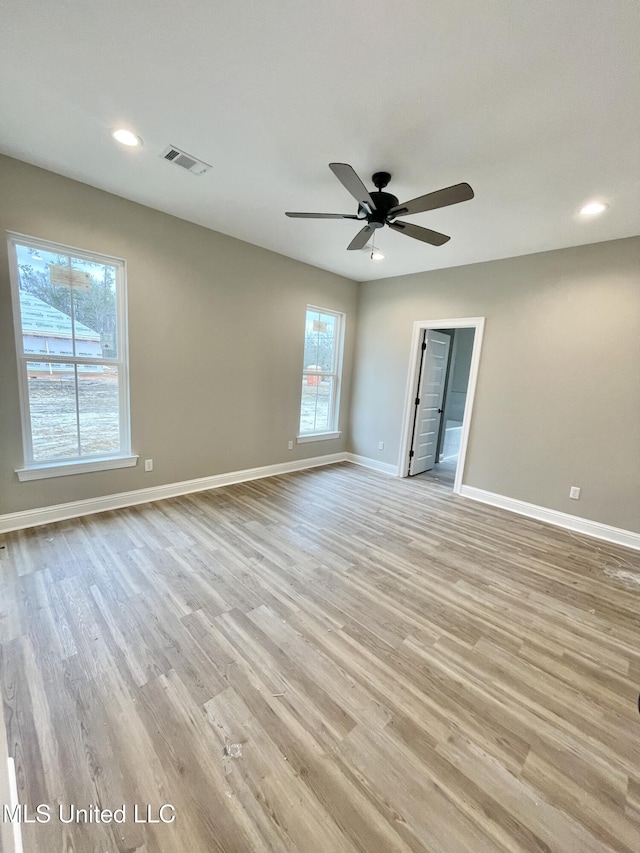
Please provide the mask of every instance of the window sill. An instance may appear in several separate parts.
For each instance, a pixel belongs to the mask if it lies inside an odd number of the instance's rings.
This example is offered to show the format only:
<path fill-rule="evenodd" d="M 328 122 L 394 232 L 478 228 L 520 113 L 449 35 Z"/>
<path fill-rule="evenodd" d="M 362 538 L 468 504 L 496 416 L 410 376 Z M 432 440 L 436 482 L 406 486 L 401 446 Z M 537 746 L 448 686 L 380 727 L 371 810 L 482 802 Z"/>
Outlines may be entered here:
<path fill-rule="evenodd" d="M 341 436 L 341 431 L 332 431 L 334 432 L 317 433 L 313 434 L 299 435 L 296 440 L 298 444 L 305 443 L 336 439 Z"/>
<path fill-rule="evenodd" d="M 135 466 L 139 457 L 135 455 L 98 458 L 85 461 L 61 462 L 41 464 L 36 464 L 16 470 L 20 482 L 100 471 Z"/>

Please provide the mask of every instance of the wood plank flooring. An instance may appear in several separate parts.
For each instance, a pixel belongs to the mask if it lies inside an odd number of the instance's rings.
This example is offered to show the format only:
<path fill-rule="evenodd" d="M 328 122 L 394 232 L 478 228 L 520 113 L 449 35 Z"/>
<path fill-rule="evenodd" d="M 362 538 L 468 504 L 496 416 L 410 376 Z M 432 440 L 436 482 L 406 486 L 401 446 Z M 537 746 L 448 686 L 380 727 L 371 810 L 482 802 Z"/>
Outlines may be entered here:
<path fill-rule="evenodd" d="M 51 805 L 51 822 L 22 825 L 26 853 L 243 853 L 250 851 L 299 851 L 303 853 L 497 853 L 504 850 L 595 853 L 640 851 L 640 585 L 640 555 L 460 498 L 428 480 L 397 480 L 345 464 L 243 484 L 6 535 L 0 553 L 0 678 L 9 753 L 16 761 L 20 799 L 31 815 L 39 803 Z M 126 805 L 126 823 L 60 823 L 57 807 L 117 809 Z M 134 823 L 133 804 L 157 818 L 160 805 L 173 805 L 174 823 Z"/>

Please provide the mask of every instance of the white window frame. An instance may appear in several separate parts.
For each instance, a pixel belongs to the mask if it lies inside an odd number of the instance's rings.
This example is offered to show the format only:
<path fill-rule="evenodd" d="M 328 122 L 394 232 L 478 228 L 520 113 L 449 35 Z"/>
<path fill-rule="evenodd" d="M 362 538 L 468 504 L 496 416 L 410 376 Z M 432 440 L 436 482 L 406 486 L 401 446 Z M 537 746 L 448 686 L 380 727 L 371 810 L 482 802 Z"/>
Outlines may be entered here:
<path fill-rule="evenodd" d="M 23 467 L 16 470 L 19 480 L 24 481 L 118 468 L 131 467 L 137 464 L 138 456 L 131 453 L 128 358 L 126 271 L 126 260 L 14 232 L 7 232 L 11 287 L 18 372 L 24 461 Z M 33 455 L 27 364 L 41 357 L 37 354 L 24 352 L 19 285 L 20 281 L 16 245 L 24 245 L 47 252 L 55 252 L 88 261 L 116 267 L 117 358 L 47 354 L 47 361 L 52 363 L 112 365 L 118 369 L 120 447 L 116 452 L 66 458 L 61 460 L 35 461 Z"/>
<path fill-rule="evenodd" d="M 309 374 L 303 359 L 300 406 L 298 413 L 298 425 L 297 444 L 325 440 L 336 439 L 341 436 L 341 432 L 338 428 L 341 393 L 341 384 L 346 317 L 344 313 L 314 305 L 307 305 L 305 309 L 304 322 L 304 333 L 306 339 L 307 317 L 308 312 L 316 312 L 334 317 L 336 326 L 336 343 L 333 355 L 333 371 L 314 371 L 313 374 Z M 329 414 L 330 430 L 303 433 L 300 430 L 300 422 L 302 414 L 302 386 L 306 375 L 316 375 L 322 377 L 333 377 L 332 392 L 329 404 Z"/>

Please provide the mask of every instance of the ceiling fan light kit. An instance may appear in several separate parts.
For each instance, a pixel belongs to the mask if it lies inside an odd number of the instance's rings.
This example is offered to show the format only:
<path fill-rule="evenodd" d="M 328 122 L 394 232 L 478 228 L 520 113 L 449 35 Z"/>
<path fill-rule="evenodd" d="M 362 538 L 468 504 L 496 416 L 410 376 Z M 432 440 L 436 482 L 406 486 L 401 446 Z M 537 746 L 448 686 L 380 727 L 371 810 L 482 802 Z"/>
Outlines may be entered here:
<path fill-rule="evenodd" d="M 451 238 L 446 235 L 411 223 L 395 222 L 396 218 L 436 209 L 472 199 L 475 195 L 469 184 L 461 183 L 415 198 L 401 204 L 396 196 L 384 191 L 391 178 L 391 174 L 383 171 L 374 173 L 371 179 L 377 190 L 369 192 L 355 171 L 349 164 L 339 163 L 330 163 L 329 167 L 347 190 L 358 202 L 357 214 L 306 213 L 296 212 L 286 212 L 287 216 L 294 218 L 343 219 L 366 220 L 366 224 L 356 235 L 347 248 L 350 251 L 363 249 L 378 229 L 382 228 L 386 225 L 398 232 L 434 246 L 441 246 Z M 374 254 L 382 254 L 373 250 L 371 254 L 371 260 L 382 260 L 384 256 L 374 258 Z"/>

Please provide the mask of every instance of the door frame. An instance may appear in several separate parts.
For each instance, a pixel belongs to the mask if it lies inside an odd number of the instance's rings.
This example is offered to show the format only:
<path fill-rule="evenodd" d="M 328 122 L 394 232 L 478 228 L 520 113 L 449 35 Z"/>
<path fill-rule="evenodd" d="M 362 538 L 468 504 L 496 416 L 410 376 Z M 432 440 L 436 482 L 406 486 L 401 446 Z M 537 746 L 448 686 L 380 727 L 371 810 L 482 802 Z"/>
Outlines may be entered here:
<path fill-rule="evenodd" d="M 460 450 L 453 490 L 458 495 L 461 490 L 477 380 L 485 321 L 484 317 L 464 318 L 414 321 L 409 361 L 402 430 L 400 440 L 400 453 L 398 465 L 398 473 L 400 477 L 408 477 L 410 447 L 412 434 L 411 428 L 416 386 L 418 381 L 420 340 L 423 332 L 427 330 L 474 328 L 475 332 L 463 420 Z"/>

